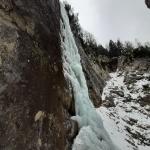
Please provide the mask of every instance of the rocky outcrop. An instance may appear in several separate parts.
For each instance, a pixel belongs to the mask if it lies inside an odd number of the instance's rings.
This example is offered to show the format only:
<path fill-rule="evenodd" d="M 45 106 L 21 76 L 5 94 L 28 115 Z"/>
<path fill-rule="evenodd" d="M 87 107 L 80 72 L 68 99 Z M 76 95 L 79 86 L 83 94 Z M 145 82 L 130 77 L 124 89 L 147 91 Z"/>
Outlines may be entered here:
<path fill-rule="evenodd" d="M 71 123 L 68 111 L 70 108 L 72 99 L 67 89 L 62 69 L 62 65 L 60 43 L 59 35 L 60 31 L 60 6 L 58 0 L 33 0 L 29 1 L 23 0 L 1 0 L 0 3 L 0 149 L 23 150 L 31 149 L 44 150 L 52 149 L 55 150 L 61 150 L 69 148 L 69 143 L 74 136 L 70 133 L 74 133 L 71 128 L 73 126 L 76 131 L 75 123 Z"/>
<path fill-rule="evenodd" d="M 78 47 L 81 58 L 81 62 L 85 76 L 86 79 L 89 92 L 90 99 L 91 99 L 95 107 L 99 107 L 101 105 L 102 101 L 101 97 L 103 89 L 105 85 L 105 81 L 107 77 L 108 79 L 108 73 L 107 71 L 103 69 L 102 65 L 100 65 L 93 60 L 95 59 L 91 59 L 85 52 L 87 50 L 83 48 L 81 44 L 79 39 L 76 36 L 76 43 Z"/>
<path fill-rule="evenodd" d="M 107 83 L 102 96 L 103 98 L 103 102 L 102 107 L 99 108 L 103 121 L 104 125 L 112 138 L 118 147 L 123 150 L 134 150 L 149 149 L 150 144 L 150 139 L 149 135 L 150 129 L 149 123 L 150 113 L 150 72 L 149 68 L 150 64 L 149 65 L 150 59 L 148 58 L 141 58 L 133 61 L 130 65 L 125 67 L 122 71 L 118 71 L 110 74 L 111 78 Z M 118 138 L 116 141 L 116 136 Z"/>

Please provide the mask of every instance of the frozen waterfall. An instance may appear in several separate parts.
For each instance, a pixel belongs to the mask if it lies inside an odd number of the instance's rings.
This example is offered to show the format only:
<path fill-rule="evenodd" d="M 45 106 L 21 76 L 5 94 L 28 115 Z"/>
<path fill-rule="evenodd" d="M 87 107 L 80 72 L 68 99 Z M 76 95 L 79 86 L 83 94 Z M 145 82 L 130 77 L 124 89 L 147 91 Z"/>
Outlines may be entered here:
<path fill-rule="evenodd" d="M 70 26 L 68 17 L 64 7 L 62 3 L 61 6 L 61 12 L 62 16 L 61 25 L 61 42 L 63 59 L 64 73 L 67 80 L 69 80 L 73 88 L 73 90 L 75 101 L 76 116 L 73 116 L 72 119 L 77 121 L 79 125 L 80 130 L 79 133 L 74 141 L 73 148 L 71 149 L 76 150 L 118 150 L 118 149 L 112 142 L 109 136 L 104 128 L 102 120 L 100 116 L 96 111 L 90 99 L 88 94 L 88 90 L 85 78 L 80 61 L 80 57 Z"/>

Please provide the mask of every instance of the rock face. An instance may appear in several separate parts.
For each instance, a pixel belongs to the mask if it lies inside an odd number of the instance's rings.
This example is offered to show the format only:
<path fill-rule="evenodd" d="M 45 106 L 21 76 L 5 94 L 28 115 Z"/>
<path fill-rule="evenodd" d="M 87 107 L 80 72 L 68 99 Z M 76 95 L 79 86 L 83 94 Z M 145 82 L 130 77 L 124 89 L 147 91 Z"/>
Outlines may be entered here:
<path fill-rule="evenodd" d="M 72 124 L 69 119 L 69 115 L 68 111 L 71 105 L 71 97 L 67 89 L 62 69 L 62 65 L 59 34 L 60 32 L 60 6 L 58 0 L 33 0 L 29 1 L 23 0 L 1 0 L 0 3 L 0 149 L 23 150 L 31 149 L 44 150 L 52 149 L 57 150 L 67 149 L 66 145 L 69 146 L 67 143 L 71 140 L 68 136 L 71 129 Z"/>
<path fill-rule="evenodd" d="M 103 121 L 104 125 L 106 129 L 109 133 L 112 139 L 114 139 L 114 143 L 122 150 L 144 150 L 149 149 L 150 145 L 150 134 L 149 136 L 150 128 L 149 124 L 150 120 L 150 60 L 149 56 L 144 58 L 137 58 L 128 64 L 124 63 L 123 68 L 118 68 L 117 72 L 110 74 L 111 78 L 107 83 L 103 91 L 104 91 L 102 95 L 103 99 L 103 106 L 99 108 Z M 118 67 L 121 67 L 120 63 Z M 123 60 L 119 62 L 123 62 L 124 58 Z"/>
<path fill-rule="evenodd" d="M 101 100 L 101 96 L 103 89 L 103 88 L 105 85 L 105 80 L 107 78 L 107 74 L 105 71 L 104 74 L 106 74 L 106 76 L 104 79 L 100 73 L 102 72 L 98 72 L 98 70 L 103 71 L 102 67 L 96 64 L 93 63 L 85 52 L 81 45 L 79 47 L 79 44 L 76 39 L 77 46 L 78 44 L 79 52 L 81 57 L 81 61 L 83 69 L 86 79 L 89 92 L 90 99 L 91 99 L 95 107 L 99 107 L 100 106 L 102 101 Z M 97 65 L 97 66 L 97 68 L 95 68 L 95 65 Z"/>

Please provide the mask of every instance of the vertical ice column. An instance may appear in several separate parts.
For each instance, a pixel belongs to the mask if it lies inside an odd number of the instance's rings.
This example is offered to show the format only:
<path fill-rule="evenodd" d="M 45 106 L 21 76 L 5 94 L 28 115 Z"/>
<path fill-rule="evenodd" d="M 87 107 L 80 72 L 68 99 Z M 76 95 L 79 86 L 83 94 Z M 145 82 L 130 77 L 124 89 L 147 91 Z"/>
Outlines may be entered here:
<path fill-rule="evenodd" d="M 88 90 L 85 78 L 80 61 L 80 56 L 78 52 L 78 49 L 75 42 L 72 31 L 71 30 L 69 20 L 65 9 L 62 3 L 61 6 L 61 13 L 62 17 L 61 24 L 61 38 L 62 54 L 63 60 L 64 74 L 66 78 L 66 79 L 70 81 L 73 88 L 73 91 L 75 100 L 75 104 L 76 116 L 75 116 L 71 118 L 75 120 L 78 122 L 80 129 L 79 133 L 74 142 L 72 150 L 117 150 L 117 149 L 113 144 L 105 129 L 104 129 L 102 121 L 100 116 L 96 111 L 90 99 L 88 94 Z"/>

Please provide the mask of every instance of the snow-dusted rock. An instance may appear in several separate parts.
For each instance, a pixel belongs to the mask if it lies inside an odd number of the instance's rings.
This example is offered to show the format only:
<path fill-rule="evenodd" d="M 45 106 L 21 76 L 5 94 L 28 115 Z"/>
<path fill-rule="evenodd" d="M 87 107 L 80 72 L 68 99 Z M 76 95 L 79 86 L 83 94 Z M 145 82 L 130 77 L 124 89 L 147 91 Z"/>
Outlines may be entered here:
<path fill-rule="evenodd" d="M 150 83 L 149 78 L 150 74 L 149 70 L 147 70 L 141 74 L 141 71 L 139 71 L 129 67 L 130 71 L 126 72 L 127 70 L 123 71 L 119 71 L 110 74 L 111 78 L 107 83 L 102 95 L 104 104 L 107 102 L 104 102 L 110 98 L 107 97 L 109 97 L 114 100 L 115 106 L 116 107 L 112 107 L 108 108 L 104 105 L 97 110 L 100 114 L 102 118 L 104 125 L 113 141 L 121 150 L 149 150 L 150 148 L 150 113 L 149 114 L 150 108 L 149 98 L 150 94 L 150 88 L 149 90 Z M 117 94 L 113 91 L 120 91 L 124 93 L 124 97 Z"/>

